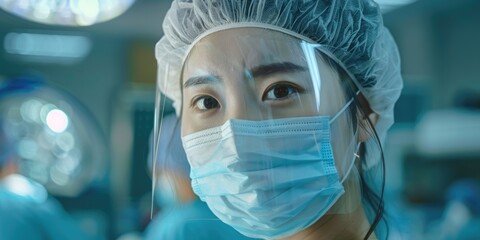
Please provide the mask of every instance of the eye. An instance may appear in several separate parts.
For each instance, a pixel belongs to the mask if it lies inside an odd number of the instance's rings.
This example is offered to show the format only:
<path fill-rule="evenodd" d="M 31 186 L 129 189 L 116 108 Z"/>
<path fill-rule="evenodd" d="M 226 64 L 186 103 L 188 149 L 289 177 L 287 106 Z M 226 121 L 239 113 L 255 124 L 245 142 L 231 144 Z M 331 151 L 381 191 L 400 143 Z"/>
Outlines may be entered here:
<path fill-rule="evenodd" d="M 293 84 L 285 83 L 281 83 L 273 85 L 268 88 L 267 87 L 267 91 L 262 98 L 264 100 L 280 100 L 285 99 L 290 97 L 294 94 L 298 93 L 302 91 L 301 88 Z"/>
<path fill-rule="evenodd" d="M 193 101 L 192 106 L 193 107 L 201 111 L 204 111 L 220 107 L 218 102 L 215 98 L 208 96 L 200 96 Z"/>

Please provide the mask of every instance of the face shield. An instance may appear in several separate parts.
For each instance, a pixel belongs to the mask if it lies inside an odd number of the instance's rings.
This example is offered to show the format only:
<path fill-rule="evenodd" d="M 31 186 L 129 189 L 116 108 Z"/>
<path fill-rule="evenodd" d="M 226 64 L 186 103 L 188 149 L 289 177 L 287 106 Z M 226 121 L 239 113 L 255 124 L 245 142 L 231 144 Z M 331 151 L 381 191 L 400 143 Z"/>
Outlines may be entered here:
<path fill-rule="evenodd" d="M 235 28 L 215 32 L 205 36 L 193 44 L 184 61 L 181 77 L 163 89 L 174 89 L 174 84 L 180 84 L 181 94 L 181 107 L 180 111 L 182 140 L 191 169 L 190 175 L 193 191 L 206 203 L 216 216 L 246 236 L 264 238 L 276 238 L 290 236 L 310 226 L 327 214 L 340 214 L 350 211 L 353 205 L 359 204 L 358 194 L 347 194 L 351 192 L 358 192 L 358 174 L 355 167 L 359 142 L 359 131 L 355 98 L 359 89 L 349 74 L 327 55 L 321 45 L 311 43 L 278 31 L 256 28 Z M 157 96 L 157 121 L 164 114 L 162 108 L 163 98 Z M 163 128 L 157 123 L 154 147 L 160 144 L 158 137 Z M 342 195 L 356 200 L 338 201 Z M 348 206 L 331 206 L 341 204 Z"/>

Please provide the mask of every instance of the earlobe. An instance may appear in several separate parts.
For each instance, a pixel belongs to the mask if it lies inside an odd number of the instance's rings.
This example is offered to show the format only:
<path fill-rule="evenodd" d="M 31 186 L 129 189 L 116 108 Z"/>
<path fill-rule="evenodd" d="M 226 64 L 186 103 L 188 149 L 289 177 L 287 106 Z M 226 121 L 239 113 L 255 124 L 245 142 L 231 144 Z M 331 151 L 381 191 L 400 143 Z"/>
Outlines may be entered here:
<path fill-rule="evenodd" d="M 358 121 L 362 121 L 359 124 L 359 133 L 358 138 L 359 142 L 364 142 L 368 140 L 371 135 L 368 132 L 366 128 L 368 128 L 369 125 L 370 127 L 370 123 L 374 126 L 371 127 L 375 126 L 378 120 L 379 116 L 375 112 L 371 112 L 368 116 Z"/>

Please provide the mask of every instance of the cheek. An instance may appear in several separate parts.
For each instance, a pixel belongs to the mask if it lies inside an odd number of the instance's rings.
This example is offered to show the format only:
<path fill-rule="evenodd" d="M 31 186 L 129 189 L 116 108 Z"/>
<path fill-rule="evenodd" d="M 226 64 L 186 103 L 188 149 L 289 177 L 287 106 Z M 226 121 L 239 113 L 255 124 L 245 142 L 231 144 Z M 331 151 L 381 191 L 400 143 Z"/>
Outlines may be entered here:
<path fill-rule="evenodd" d="M 185 124 L 183 120 L 182 120 L 181 127 L 181 136 L 182 138 L 189 134 L 190 130 L 191 131 L 187 125 Z M 183 119 L 183 115 L 182 118 Z"/>
<path fill-rule="evenodd" d="M 349 115 L 345 111 L 331 126 L 331 139 L 335 162 L 337 169 L 341 178 L 343 176 L 352 162 L 354 158 L 354 154 L 356 143 L 354 136 L 354 132 Z"/>
<path fill-rule="evenodd" d="M 192 117 L 189 111 L 185 111 L 186 105 L 185 107 L 185 103 L 182 107 L 181 122 L 181 136 L 183 137 L 196 131 L 195 121 L 191 121 Z"/>
<path fill-rule="evenodd" d="M 184 136 L 189 134 L 193 132 L 192 131 L 191 121 L 187 120 L 191 118 L 190 114 L 185 110 L 189 107 L 188 106 L 185 101 L 185 99 L 182 95 L 183 100 L 182 98 L 181 116 L 180 114 L 181 122 L 181 136 L 184 137 Z"/>

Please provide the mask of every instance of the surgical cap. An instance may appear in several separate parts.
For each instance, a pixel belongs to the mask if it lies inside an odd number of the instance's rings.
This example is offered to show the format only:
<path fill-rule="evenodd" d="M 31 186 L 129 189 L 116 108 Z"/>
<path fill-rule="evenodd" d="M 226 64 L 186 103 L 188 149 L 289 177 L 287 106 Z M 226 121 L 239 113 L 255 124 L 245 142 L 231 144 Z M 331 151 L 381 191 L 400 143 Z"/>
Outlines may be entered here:
<path fill-rule="evenodd" d="M 162 119 L 161 125 L 160 138 L 157 151 L 158 151 L 156 162 L 156 168 L 164 170 L 172 170 L 183 174 L 188 177 L 190 173 L 190 167 L 181 141 L 180 124 L 175 114 L 169 114 Z M 148 164 L 150 169 L 153 169 L 151 158 L 149 158 Z"/>
<path fill-rule="evenodd" d="M 400 60 L 397 47 L 390 33 L 384 26 L 380 10 L 378 4 L 371 0 L 294 0 L 174 0 L 163 22 L 164 35 L 156 45 L 156 56 L 158 63 L 158 75 L 157 84 L 161 92 L 173 100 L 175 110 L 179 115 L 181 107 L 181 82 L 180 77 L 184 60 L 189 50 L 196 41 L 206 33 L 218 30 L 243 26 L 278 30 L 291 35 L 299 36 L 313 43 L 319 44 L 320 50 L 337 62 L 353 79 L 369 103 L 372 110 L 378 114 L 379 118 L 375 127 L 378 135 L 382 141 L 387 131 L 394 122 L 393 112 L 394 104 L 398 98 L 403 85 L 400 73 Z"/>

